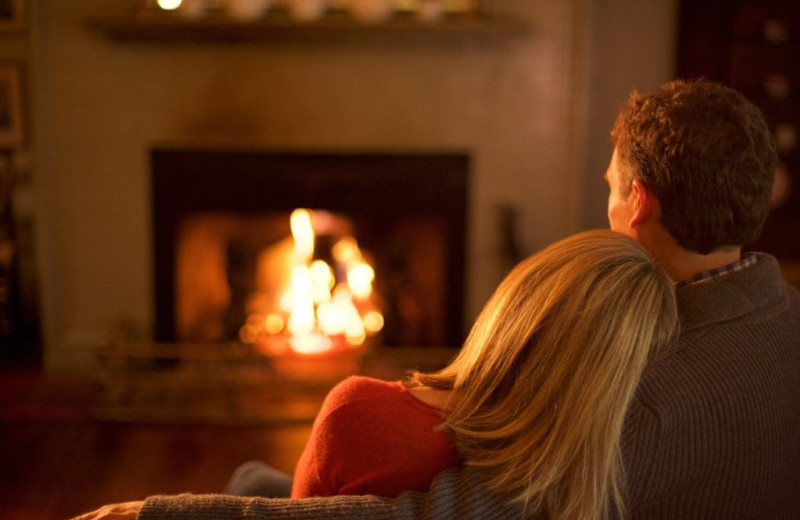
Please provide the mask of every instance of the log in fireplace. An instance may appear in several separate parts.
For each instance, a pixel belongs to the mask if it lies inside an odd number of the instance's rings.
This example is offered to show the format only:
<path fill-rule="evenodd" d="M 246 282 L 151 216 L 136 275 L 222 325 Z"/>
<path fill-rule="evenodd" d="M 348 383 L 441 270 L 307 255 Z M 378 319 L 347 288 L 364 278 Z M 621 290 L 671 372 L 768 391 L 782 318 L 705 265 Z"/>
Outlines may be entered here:
<path fill-rule="evenodd" d="M 389 347 L 457 347 L 464 339 L 464 285 L 469 156 L 464 153 L 345 153 L 256 150 L 160 148 L 151 151 L 156 327 L 156 340 L 168 342 L 197 341 L 235 341 L 246 316 L 245 308 L 257 286 L 259 257 L 289 236 L 289 217 L 292 211 L 302 207 L 332 215 L 349 229 L 373 265 L 375 274 L 374 286 L 385 321 L 378 344 Z"/>

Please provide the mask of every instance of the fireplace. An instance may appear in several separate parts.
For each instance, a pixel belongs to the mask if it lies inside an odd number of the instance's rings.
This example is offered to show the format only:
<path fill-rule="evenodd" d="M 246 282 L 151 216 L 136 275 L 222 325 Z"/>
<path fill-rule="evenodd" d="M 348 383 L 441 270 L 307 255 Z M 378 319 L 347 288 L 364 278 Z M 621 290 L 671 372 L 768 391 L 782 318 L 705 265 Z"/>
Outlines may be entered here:
<path fill-rule="evenodd" d="M 333 231 L 319 235 L 318 256 L 328 257 L 333 236 L 352 236 L 373 268 L 376 302 L 383 316 L 383 326 L 375 340 L 384 347 L 458 347 L 463 340 L 465 245 L 469 165 L 469 156 L 462 153 L 305 153 L 279 151 L 157 148 L 151 152 L 152 174 L 156 340 L 167 342 L 221 342 L 242 341 L 242 326 L 248 321 L 248 310 L 265 276 L 264 271 L 280 269 L 280 261 L 263 260 L 267 251 L 278 251 L 291 236 L 290 216 L 301 207 L 325 218 Z"/>

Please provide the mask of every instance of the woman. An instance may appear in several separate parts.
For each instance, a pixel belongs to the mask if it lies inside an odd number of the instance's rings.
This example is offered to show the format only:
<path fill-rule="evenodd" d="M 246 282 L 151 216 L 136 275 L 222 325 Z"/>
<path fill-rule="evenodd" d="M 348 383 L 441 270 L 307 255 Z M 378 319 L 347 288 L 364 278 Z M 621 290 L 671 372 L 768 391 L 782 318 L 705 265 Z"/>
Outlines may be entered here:
<path fill-rule="evenodd" d="M 673 285 L 640 245 L 625 236 L 610 231 L 587 231 L 561 241 L 521 262 L 503 281 L 481 313 L 462 349 L 448 366 L 433 374 L 413 372 L 405 382 L 388 383 L 362 377 L 349 379 L 337 386 L 327 398 L 295 473 L 292 497 L 338 494 L 379 494 L 390 497 L 408 489 L 426 489 L 436 472 L 461 462 L 483 469 L 493 490 L 525 505 L 529 511 L 563 519 L 605 519 L 612 510 L 624 515 L 624 485 L 621 466 L 620 439 L 624 416 L 644 368 L 671 344 L 678 327 Z"/>

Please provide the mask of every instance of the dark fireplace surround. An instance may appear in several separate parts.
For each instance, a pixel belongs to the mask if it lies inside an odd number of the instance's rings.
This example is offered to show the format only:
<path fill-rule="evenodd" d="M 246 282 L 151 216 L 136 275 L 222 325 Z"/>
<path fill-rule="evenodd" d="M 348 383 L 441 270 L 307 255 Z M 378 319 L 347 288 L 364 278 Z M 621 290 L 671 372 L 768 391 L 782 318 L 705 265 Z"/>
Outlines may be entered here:
<path fill-rule="evenodd" d="M 355 237 L 363 249 L 375 257 L 376 290 L 387 298 L 386 321 L 380 344 L 389 347 L 458 347 L 464 340 L 464 283 L 469 167 L 469 156 L 463 153 L 296 152 L 292 151 L 168 148 L 162 147 L 151 150 L 154 254 L 155 336 L 158 341 L 171 342 L 187 341 L 177 334 L 176 245 L 184 220 L 191 215 L 234 215 L 240 219 L 286 218 L 296 208 L 323 210 L 344 216 L 353 223 Z M 414 323 L 408 323 L 402 312 L 397 312 L 394 293 L 398 282 L 405 294 L 416 294 L 418 309 Z M 386 280 L 396 280 L 394 290 Z M 228 341 L 236 338 L 226 337 L 218 340 Z M 413 271 L 426 273 L 418 277 Z"/>

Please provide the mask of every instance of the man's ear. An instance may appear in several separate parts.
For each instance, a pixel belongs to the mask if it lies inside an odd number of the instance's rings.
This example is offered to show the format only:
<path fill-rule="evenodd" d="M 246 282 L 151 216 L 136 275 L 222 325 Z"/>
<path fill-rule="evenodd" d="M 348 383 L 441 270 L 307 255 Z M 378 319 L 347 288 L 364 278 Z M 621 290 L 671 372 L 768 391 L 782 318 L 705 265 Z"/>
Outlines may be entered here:
<path fill-rule="evenodd" d="M 632 211 L 630 225 L 631 228 L 638 228 L 652 218 L 654 214 L 654 210 L 655 198 L 651 191 L 636 178 L 632 182 L 630 195 L 632 204 Z"/>

